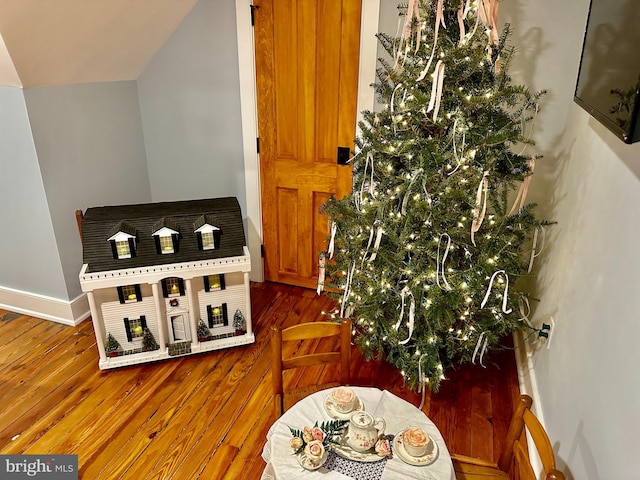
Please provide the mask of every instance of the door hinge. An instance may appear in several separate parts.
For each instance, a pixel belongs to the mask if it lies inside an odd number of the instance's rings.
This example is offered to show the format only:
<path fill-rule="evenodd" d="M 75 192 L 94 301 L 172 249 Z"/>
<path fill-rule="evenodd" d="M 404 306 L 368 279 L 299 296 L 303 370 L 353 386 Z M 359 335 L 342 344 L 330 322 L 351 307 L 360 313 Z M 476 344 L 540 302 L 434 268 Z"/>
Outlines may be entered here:
<path fill-rule="evenodd" d="M 251 13 L 251 26 L 255 26 L 255 10 L 259 8 L 259 6 L 255 5 L 250 5 Z"/>
<path fill-rule="evenodd" d="M 261 244 L 261 256 L 263 259 L 265 255 L 265 251 L 264 246 L 265 245 Z"/>
<path fill-rule="evenodd" d="M 258 136 L 256 139 L 256 149 L 258 155 L 260 152 L 260 140 Z"/>

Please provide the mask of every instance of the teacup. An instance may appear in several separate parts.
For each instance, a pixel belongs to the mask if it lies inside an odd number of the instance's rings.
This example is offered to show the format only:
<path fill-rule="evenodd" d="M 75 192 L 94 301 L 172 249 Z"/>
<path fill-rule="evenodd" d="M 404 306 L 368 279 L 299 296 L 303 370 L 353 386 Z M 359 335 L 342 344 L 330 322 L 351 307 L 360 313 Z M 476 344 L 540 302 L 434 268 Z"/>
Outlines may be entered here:
<path fill-rule="evenodd" d="M 331 394 L 334 406 L 337 411 L 344 414 L 349 413 L 354 409 L 355 405 L 356 397 L 354 391 L 350 388 L 341 386 L 333 390 Z"/>
<path fill-rule="evenodd" d="M 410 427 L 403 432 L 404 446 L 407 453 L 413 457 L 422 457 L 427 454 L 427 450 L 430 439 L 428 434 L 422 429 L 418 427 Z"/>

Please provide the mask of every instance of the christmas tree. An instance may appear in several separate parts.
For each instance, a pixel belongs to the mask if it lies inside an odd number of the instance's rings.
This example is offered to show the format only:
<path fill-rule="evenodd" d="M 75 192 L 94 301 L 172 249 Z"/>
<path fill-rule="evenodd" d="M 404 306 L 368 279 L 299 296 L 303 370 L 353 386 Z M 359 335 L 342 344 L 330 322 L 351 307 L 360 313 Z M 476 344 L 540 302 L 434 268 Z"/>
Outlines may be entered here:
<path fill-rule="evenodd" d="M 143 334 L 142 345 L 142 351 L 151 351 L 160 349 L 158 344 L 149 328 L 144 328 Z"/>
<path fill-rule="evenodd" d="M 233 325 L 234 329 L 238 332 L 240 331 L 244 331 L 245 327 L 245 319 L 244 315 L 240 309 L 237 309 L 235 313 L 234 314 L 233 321 Z"/>
<path fill-rule="evenodd" d="M 525 198 L 535 159 L 523 153 L 532 142 L 529 131 L 542 92 L 532 92 L 524 86 L 512 84 L 507 72 L 513 49 L 507 45 L 508 26 L 500 36 L 497 30 L 497 0 L 466 0 L 411 1 L 400 8 L 405 25 L 396 36 L 379 33 L 378 38 L 392 60 L 380 59 L 375 87 L 382 109 L 378 112 L 364 111 L 353 164 L 353 194 L 337 201 L 334 197 L 323 206 L 332 224 L 328 251 L 321 254 L 319 289 L 325 281 L 337 303 L 336 317 L 353 316 L 356 342 L 366 358 L 384 358 L 400 370 L 408 387 L 419 389 L 425 384 L 435 391 L 448 368 L 464 362 L 486 363 L 485 353 L 499 346 L 503 335 L 529 326 L 527 318 L 529 300 L 516 281 L 528 273 L 536 251 L 531 239 L 549 222 L 538 220 Z"/>
<path fill-rule="evenodd" d="M 210 331 L 208 327 L 202 319 L 201 318 L 198 322 L 197 327 L 197 334 L 198 338 L 202 341 L 206 340 L 211 335 Z"/>

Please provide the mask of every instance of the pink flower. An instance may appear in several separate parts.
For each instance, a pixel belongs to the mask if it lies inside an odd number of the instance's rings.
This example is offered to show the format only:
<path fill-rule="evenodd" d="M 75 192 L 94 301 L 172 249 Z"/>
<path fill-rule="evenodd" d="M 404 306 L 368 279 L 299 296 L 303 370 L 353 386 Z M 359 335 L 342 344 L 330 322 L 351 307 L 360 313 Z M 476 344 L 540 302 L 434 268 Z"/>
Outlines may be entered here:
<path fill-rule="evenodd" d="M 312 435 L 313 439 L 318 441 L 323 442 L 326 436 L 322 429 L 318 427 L 314 427 L 312 430 Z"/>
<path fill-rule="evenodd" d="M 341 387 L 336 388 L 332 393 L 333 398 L 338 402 L 348 404 L 354 400 L 355 396 L 354 392 L 351 388 L 347 387 Z"/>
<path fill-rule="evenodd" d="M 416 427 L 412 427 L 406 429 L 403 434 L 403 437 L 406 443 L 414 447 L 423 447 L 428 444 L 429 440 L 429 436 L 425 431 L 420 428 Z"/>
<path fill-rule="evenodd" d="M 322 458 L 325 452 L 324 446 L 321 441 L 315 440 L 311 440 L 313 441 L 309 441 L 305 447 L 304 451 L 307 456 L 308 457 L 313 460 L 318 460 Z"/>
<path fill-rule="evenodd" d="M 391 449 L 390 444 L 388 439 L 384 438 L 382 438 L 377 441 L 375 445 L 375 450 L 376 454 L 383 457 L 386 456 L 391 456 Z"/>
<path fill-rule="evenodd" d="M 313 436 L 311 427 L 305 426 L 303 430 L 303 437 L 302 437 L 305 443 L 307 443 L 313 440 Z"/>

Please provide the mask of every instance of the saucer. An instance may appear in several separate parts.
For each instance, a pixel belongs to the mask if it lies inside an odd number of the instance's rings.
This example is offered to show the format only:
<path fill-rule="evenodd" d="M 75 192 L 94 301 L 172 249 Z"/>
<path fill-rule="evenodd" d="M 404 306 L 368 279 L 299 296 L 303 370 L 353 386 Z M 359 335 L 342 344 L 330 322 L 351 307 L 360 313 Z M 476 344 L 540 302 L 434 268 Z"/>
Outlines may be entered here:
<path fill-rule="evenodd" d="M 424 466 L 432 464 L 437 458 L 439 451 L 437 444 L 431 436 L 427 448 L 427 453 L 423 456 L 419 457 L 415 457 L 406 452 L 404 443 L 403 434 L 405 430 L 401 430 L 394 438 L 393 445 L 394 451 L 402 461 L 408 464 L 416 466 Z"/>
<path fill-rule="evenodd" d="M 361 452 L 357 452 L 347 445 L 341 442 L 337 444 L 332 445 L 332 451 L 337 455 L 344 458 L 360 462 L 365 462 L 367 463 L 380 461 L 387 457 L 381 456 L 374 452 L 369 451 Z"/>
<path fill-rule="evenodd" d="M 304 469 L 309 470 L 316 470 L 320 468 L 326 461 L 328 457 L 328 453 L 325 449 L 323 456 L 319 459 L 312 459 L 307 456 L 306 453 L 302 452 L 296 456 L 299 463 Z"/>
<path fill-rule="evenodd" d="M 327 412 L 332 418 L 342 420 L 348 420 L 353 412 L 361 410 L 364 410 L 364 405 L 358 396 L 355 396 L 354 404 L 353 409 L 349 412 L 344 413 L 339 411 L 335 408 L 335 404 L 332 396 L 328 395 L 325 399 L 324 403 L 324 407 Z"/>

